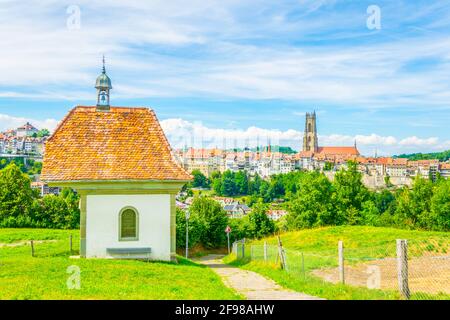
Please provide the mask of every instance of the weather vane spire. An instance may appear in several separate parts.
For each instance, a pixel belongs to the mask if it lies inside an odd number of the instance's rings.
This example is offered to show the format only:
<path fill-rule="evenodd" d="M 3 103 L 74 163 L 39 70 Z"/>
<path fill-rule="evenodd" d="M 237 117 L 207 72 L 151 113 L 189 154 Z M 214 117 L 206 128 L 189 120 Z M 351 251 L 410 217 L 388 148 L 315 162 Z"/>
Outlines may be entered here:
<path fill-rule="evenodd" d="M 103 69 L 102 67 L 103 73 L 106 73 L 105 66 L 105 56 L 103 53 L 103 60 L 102 58 L 103 64 Z"/>

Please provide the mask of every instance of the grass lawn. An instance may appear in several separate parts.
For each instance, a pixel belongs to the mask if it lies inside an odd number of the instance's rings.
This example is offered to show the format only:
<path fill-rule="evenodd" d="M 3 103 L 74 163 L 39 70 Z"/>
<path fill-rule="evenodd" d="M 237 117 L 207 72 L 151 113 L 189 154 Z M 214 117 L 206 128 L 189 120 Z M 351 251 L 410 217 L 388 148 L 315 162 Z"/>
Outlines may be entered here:
<path fill-rule="evenodd" d="M 212 299 L 238 299 L 242 298 L 230 289 L 224 286 L 219 277 L 209 268 L 179 257 L 179 263 L 149 262 L 130 260 L 78 259 L 70 259 L 69 240 L 69 234 L 73 235 L 74 250 L 73 254 L 77 256 L 79 248 L 79 232 L 75 230 L 17 229 L 0 229 L 0 299 L 181 299 L 207 300 Z M 66 269 L 71 265 L 79 266 L 81 273 L 81 284 L 80 289 L 68 289 L 66 282 L 71 275 Z M 27 240 L 35 240 L 35 257 L 31 257 L 31 250 Z"/>
<path fill-rule="evenodd" d="M 312 229 L 285 233 L 280 236 L 286 251 L 289 272 L 281 270 L 276 260 L 277 252 L 276 248 L 277 238 L 273 237 L 251 242 L 253 246 L 253 262 L 248 258 L 250 250 L 246 250 L 246 258 L 238 260 L 232 255 L 225 258 L 225 262 L 245 269 L 254 271 L 271 278 L 282 286 L 298 291 L 328 299 L 400 299 L 399 290 L 383 287 L 382 290 L 364 288 L 368 276 L 364 273 L 368 264 L 381 265 L 387 261 L 396 275 L 396 260 L 391 258 L 396 257 L 396 239 L 408 239 L 409 258 L 440 256 L 448 256 L 449 244 L 449 233 L 401 230 L 397 229 L 359 226 L 341 226 Z M 328 274 L 337 268 L 337 243 L 341 239 L 344 243 L 345 251 L 346 277 L 354 277 L 358 270 L 358 265 L 361 270 L 363 286 L 355 285 L 349 281 L 350 285 L 334 284 L 317 276 L 317 271 L 327 270 Z M 416 282 L 423 279 L 431 283 L 443 275 L 448 274 L 448 258 L 444 260 L 434 260 L 430 259 L 425 262 L 433 264 L 423 266 L 418 270 L 419 265 L 410 260 L 410 280 L 415 273 L 421 272 Z M 412 290 L 411 299 L 450 299 L 450 295 L 443 293 L 430 294 Z M 268 263 L 263 262 L 263 245 L 264 240 L 269 244 Z M 387 269 L 381 269 L 381 282 L 391 280 L 391 284 L 395 283 L 396 279 L 388 279 Z M 436 275 L 426 270 L 432 266 L 440 268 Z M 441 288 L 446 285 L 439 284 Z"/>

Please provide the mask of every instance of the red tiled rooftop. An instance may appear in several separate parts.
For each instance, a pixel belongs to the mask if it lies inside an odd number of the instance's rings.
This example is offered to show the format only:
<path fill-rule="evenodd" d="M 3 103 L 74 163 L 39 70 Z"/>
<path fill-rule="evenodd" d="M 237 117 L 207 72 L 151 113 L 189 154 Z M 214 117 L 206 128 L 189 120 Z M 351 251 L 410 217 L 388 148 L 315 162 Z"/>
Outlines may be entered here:
<path fill-rule="evenodd" d="M 338 147 L 332 146 L 330 147 L 318 147 L 318 149 L 317 153 L 321 154 L 334 155 L 353 155 L 358 156 L 359 152 L 356 147 Z"/>
<path fill-rule="evenodd" d="M 47 140 L 41 179 L 48 182 L 55 181 L 127 180 L 190 180 L 191 176 L 173 160 L 170 146 L 152 109 L 145 108 L 111 107 L 110 112 L 97 112 L 95 106 L 78 106 L 71 110 L 59 125 L 52 136 Z"/>

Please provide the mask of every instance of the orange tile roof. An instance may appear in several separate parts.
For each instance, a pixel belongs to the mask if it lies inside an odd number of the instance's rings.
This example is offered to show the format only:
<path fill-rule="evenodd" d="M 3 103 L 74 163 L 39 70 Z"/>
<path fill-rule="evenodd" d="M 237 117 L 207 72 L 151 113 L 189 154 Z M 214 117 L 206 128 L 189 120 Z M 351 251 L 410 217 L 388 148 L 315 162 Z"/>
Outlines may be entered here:
<path fill-rule="evenodd" d="M 385 165 L 393 163 L 392 162 L 392 158 L 386 157 L 379 157 L 381 158 L 376 158 L 376 164 L 381 164 Z"/>
<path fill-rule="evenodd" d="M 34 127 L 31 123 L 27 122 L 27 123 L 19 127 L 18 126 L 18 130 L 38 130 L 38 129 Z"/>
<path fill-rule="evenodd" d="M 408 161 L 408 159 L 406 158 L 396 158 L 395 160 L 394 158 L 392 164 L 395 165 L 407 165 Z"/>
<path fill-rule="evenodd" d="M 301 151 L 297 153 L 296 156 L 297 159 L 304 158 L 309 158 L 313 156 L 314 152 L 312 151 Z"/>
<path fill-rule="evenodd" d="M 59 125 L 52 136 L 47 140 L 41 179 L 48 182 L 55 181 L 132 180 L 191 180 L 191 176 L 174 161 L 168 142 L 153 110 L 146 108 L 112 107 L 109 112 L 97 112 L 95 107 L 78 106 L 71 110 Z"/>

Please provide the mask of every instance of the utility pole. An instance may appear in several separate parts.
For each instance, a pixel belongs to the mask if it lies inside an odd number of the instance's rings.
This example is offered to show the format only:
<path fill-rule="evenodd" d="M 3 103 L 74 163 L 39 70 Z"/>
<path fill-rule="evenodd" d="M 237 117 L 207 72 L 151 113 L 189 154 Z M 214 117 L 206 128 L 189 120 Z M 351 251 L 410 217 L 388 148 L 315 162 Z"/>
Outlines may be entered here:
<path fill-rule="evenodd" d="M 186 224 L 186 251 L 185 255 L 186 259 L 188 259 L 189 251 L 188 253 L 189 248 L 188 247 L 189 243 L 188 222 L 189 224 L 190 212 L 188 207 L 185 212 Z"/>

